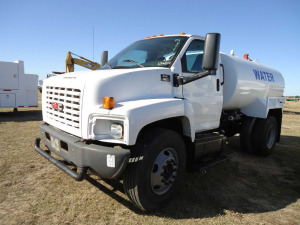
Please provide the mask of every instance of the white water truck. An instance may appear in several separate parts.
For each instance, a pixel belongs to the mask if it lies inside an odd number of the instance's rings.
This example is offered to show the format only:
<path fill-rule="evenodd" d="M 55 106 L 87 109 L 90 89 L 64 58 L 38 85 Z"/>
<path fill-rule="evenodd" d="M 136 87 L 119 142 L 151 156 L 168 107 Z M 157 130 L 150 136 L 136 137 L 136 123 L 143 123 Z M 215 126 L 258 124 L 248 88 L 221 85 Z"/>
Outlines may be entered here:
<path fill-rule="evenodd" d="M 241 149 L 246 152 L 265 156 L 270 154 L 280 139 L 283 104 L 285 100 L 283 93 L 285 84 L 282 75 L 275 69 L 247 60 L 219 52 L 220 34 L 211 32 L 204 37 L 196 35 L 183 34 L 177 35 L 161 35 L 134 42 L 110 60 L 100 70 L 69 73 L 44 80 L 42 100 L 43 122 L 40 126 L 41 138 L 49 150 L 41 150 L 39 137 L 35 142 L 35 150 L 76 180 L 83 180 L 87 172 L 111 179 L 122 178 L 126 195 L 138 207 L 145 210 L 153 210 L 166 205 L 174 197 L 180 186 L 185 171 L 193 171 L 197 161 L 217 157 L 211 165 L 223 160 L 218 157 L 222 151 L 225 138 L 240 133 Z M 58 160 L 50 154 L 60 155 L 62 161 Z M 67 166 L 71 164 L 76 167 L 77 171 Z"/>

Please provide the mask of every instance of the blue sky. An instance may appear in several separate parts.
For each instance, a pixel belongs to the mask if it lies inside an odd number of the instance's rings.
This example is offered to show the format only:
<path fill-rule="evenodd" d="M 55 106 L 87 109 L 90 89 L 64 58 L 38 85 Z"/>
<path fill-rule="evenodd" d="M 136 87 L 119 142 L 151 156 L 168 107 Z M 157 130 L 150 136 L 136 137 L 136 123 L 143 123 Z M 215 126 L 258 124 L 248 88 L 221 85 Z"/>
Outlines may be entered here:
<path fill-rule="evenodd" d="M 9 61 L 24 60 L 26 73 L 38 74 L 42 78 L 52 71 L 65 71 L 65 56 L 69 50 L 87 58 L 93 59 L 93 27 L 94 29 L 94 60 L 100 62 L 102 50 L 109 50 L 109 59 L 133 41 L 155 34 L 177 34 L 181 32 L 203 35 L 209 32 L 221 32 L 221 51 L 227 53 L 234 49 L 236 55 L 242 57 L 245 53 L 249 53 L 252 59 L 258 58 L 261 63 L 272 67 L 278 70 L 283 74 L 286 84 L 285 95 L 300 95 L 300 0 L 253 0 L 249 1 L 217 0 L 204 1 L 154 0 L 150 1 L 134 0 L 114 0 L 108 1 L 84 0 L 41 0 L 37 1 L 29 0 L 18 1 L 10 0 L 0 0 L 0 61 Z M 77 66 L 75 70 L 84 70 Z"/>

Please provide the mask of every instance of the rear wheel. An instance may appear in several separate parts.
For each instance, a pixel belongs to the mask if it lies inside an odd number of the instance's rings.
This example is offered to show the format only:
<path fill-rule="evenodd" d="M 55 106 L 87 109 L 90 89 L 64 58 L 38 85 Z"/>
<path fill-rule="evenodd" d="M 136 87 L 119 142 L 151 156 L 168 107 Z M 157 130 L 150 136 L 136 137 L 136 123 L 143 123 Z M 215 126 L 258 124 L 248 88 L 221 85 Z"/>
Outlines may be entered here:
<path fill-rule="evenodd" d="M 253 148 L 254 152 L 259 155 L 266 156 L 270 154 L 273 150 L 275 146 L 277 138 L 278 133 L 278 129 L 277 122 L 275 117 L 269 117 L 266 119 L 258 119 L 258 120 L 255 124 L 252 137 L 252 141 L 251 141 Z"/>
<path fill-rule="evenodd" d="M 144 210 L 153 210 L 164 206 L 171 200 L 181 184 L 184 173 L 186 161 L 186 154 L 184 142 L 179 134 L 171 130 L 161 129 L 156 129 L 146 133 L 142 139 L 138 141 L 136 147 L 132 150 L 131 157 L 124 174 L 124 183 L 125 193 L 132 202 L 140 208 Z"/>
<path fill-rule="evenodd" d="M 251 139 L 256 118 L 251 118 L 249 117 L 243 120 L 240 130 L 240 147 L 241 151 L 245 152 L 250 154 L 253 153 L 253 147 L 251 141 Z"/>

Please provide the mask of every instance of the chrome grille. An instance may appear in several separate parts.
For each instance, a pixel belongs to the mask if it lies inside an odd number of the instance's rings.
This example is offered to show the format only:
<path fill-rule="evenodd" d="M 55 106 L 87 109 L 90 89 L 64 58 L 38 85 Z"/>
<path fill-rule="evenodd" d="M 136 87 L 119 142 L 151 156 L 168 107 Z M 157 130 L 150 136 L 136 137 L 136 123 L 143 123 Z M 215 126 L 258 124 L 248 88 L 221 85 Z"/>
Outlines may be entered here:
<path fill-rule="evenodd" d="M 72 127 L 79 129 L 80 127 L 80 108 L 81 90 L 79 89 L 50 86 L 46 86 L 46 116 L 52 120 L 53 120 L 66 125 Z M 59 108 L 55 108 L 55 106 L 59 105 Z"/>

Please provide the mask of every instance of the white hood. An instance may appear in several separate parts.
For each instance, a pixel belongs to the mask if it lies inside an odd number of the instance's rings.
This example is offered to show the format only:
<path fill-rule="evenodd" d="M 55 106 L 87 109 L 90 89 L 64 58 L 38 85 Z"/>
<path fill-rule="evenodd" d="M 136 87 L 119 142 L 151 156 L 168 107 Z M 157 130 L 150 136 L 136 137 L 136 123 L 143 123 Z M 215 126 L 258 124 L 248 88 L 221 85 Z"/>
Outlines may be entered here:
<path fill-rule="evenodd" d="M 115 109 L 120 109 L 124 104 L 121 103 L 136 100 L 167 98 L 173 98 L 173 90 L 171 70 L 167 68 L 136 68 L 132 69 L 110 69 L 104 70 L 76 72 L 65 74 L 51 78 L 45 79 L 43 87 L 43 117 L 44 121 L 60 129 L 78 136 L 86 133 L 90 115 L 94 114 L 103 115 L 114 114 L 114 110 L 108 110 L 103 108 L 103 98 L 107 96 L 114 98 L 115 105 Z M 60 103 L 65 106 L 66 112 L 52 112 L 51 106 L 51 102 Z M 53 95 L 54 97 L 47 100 L 47 95 Z M 67 108 L 69 103 L 76 108 Z M 170 79 L 162 80 L 162 76 Z M 52 89 L 56 93 L 52 94 Z M 76 99 L 76 95 L 81 97 Z M 125 116 L 119 114 L 115 116 Z M 59 96 L 61 92 L 63 97 Z M 68 111 L 72 110 L 70 115 Z"/>
<path fill-rule="evenodd" d="M 114 97 L 116 102 L 121 102 L 139 99 L 162 98 L 167 97 L 171 97 L 172 95 L 171 73 L 170 69 L 164 68 L 136 68 L 134 69 L 113 69 L 90 71 L 75 72 L 62 75 L 47 79 L 44 84 L 52 86 L 70 88 L 78 88 L 84 92 L 84 98 L 88 98 L 89 102 L 96 105 L 102 104 L 102 100 L 104 96 Z M 165 74 L 170 75 L 170 82 L 161 81 L 161 74 Z"/>

